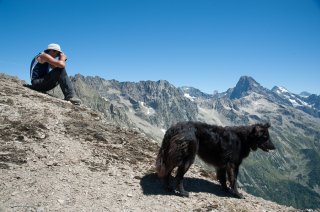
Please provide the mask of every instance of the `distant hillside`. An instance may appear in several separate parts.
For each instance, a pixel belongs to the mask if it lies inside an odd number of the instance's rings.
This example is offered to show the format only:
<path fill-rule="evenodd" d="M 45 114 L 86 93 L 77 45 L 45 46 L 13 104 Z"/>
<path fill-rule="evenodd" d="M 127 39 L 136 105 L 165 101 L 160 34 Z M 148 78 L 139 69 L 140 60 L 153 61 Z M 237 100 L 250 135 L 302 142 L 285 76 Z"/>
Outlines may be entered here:
<path fill-rule="evenodd" d="M 193 166 L 187 175 L 185 183 L 187 190 L 191 191 L 190 198 L 182 198 L 172 193 L 165 192 L 154 173 L 154 162 L 159 147 L 144 135 L 132 129 L 120 127 L 117 123 L 108 121 L 113 118 L 120 122 L 124 116 L 119 114 L 122 110 L 115 108 L 111 109 L 109 103 L 98 103 L 101 99 L 88 93 L 82 97 L 95 98 L 97 102 L 91 104 L 102 109 L 103 105 L 109 107 L 103 114 L 85 106 L 75 106 L 68 102 L 34 91 L 22 86 L 22 82 L 18 79 L 0 74 L 0 205 L 0 211 L 299 211 L 291 207 L 282 206 L 266 200 L 248 194 L 241 190 L 246 200 L 232 198 L 220 190 L 220 186 L 216 182 L 212 173 L 205 171 L 197 166 Z M 314 152 L 306 151 L 304 155 L 314 155 Z"/>

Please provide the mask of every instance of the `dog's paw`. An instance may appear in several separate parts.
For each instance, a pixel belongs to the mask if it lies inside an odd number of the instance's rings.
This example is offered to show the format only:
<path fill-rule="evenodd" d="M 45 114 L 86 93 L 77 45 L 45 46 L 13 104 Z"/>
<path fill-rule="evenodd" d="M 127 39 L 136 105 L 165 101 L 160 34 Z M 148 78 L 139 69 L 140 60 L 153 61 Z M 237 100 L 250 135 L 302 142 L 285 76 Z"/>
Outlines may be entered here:
<path fill-rule="evenodd" d="M 189 197 L 189 192 L 185 191 L 179 191 L 179 194 L 183 197 Z"/>
<path fill-rule="evenodd" d="M 236 198 L 241 199 L 245 199 L 245 198 L 242 194 L 237 191 L 235 192 L 236 191 L 231 191 L 232 195 Z"/>

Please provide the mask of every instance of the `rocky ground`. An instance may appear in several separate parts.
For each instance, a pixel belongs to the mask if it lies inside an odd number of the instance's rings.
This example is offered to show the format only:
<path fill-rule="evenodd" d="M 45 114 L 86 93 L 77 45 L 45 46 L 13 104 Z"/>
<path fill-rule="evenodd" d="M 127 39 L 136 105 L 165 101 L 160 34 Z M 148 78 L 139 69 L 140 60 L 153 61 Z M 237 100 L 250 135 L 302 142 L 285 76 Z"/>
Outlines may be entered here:
<path fill-rule="evenodd" d="M 222 192 L 212 173 L 208 173 L 194 165 L 186 175 L 185 186 L 186 190 L 190 191 L 190 198 L 184 198 L 172 193 L 165 192 L 154 172 L 154 165 L 158 144 L 153 143 L 145 136 L 133 130 L 121 128 L 106 121 L 101 114 L 83 106 L 75 106 L 68 102 L 23 87 L 20 80 L 0 74 L 0 211 L 299 211 L 291 207 L 282 206 L 272 202 L 243 193 L 246 199 L 235 199 Z"/>

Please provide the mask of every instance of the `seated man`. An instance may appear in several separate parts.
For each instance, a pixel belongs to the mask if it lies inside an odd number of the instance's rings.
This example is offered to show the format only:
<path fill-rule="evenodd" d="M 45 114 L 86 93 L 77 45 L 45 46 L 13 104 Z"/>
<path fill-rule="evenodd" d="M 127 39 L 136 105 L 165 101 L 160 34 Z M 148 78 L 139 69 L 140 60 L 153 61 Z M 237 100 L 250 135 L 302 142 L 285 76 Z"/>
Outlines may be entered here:
<path fill-rule="evenodd" d="M 45 92 L 51 90 L 59 84 L 66 100 L 74 104 L 78 105 L 81 103 L 80 99 L 76 98 L 74 89 L 65 69 L 66 62 L 67 58 L 65 54 L 61 50 L 60 46 L 57 44 L 49 44 L 47 49 L 43 52 L 38 54 L 32 61 L 30 69 L 31 83 L 31 88 L 38 91 Z"/>

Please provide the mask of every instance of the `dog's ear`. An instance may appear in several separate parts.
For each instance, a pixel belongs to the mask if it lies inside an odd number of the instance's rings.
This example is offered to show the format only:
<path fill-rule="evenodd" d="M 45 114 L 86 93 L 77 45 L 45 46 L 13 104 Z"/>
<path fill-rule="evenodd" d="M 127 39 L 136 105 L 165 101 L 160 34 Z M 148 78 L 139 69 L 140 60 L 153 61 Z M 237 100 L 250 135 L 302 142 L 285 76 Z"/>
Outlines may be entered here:
<path fill-rule="evenodd" d="M 268 122 L 269 123 L 265 123 L 263 126 L 266 128 L 272 127 L 270 126 L 272 125 Z"/>
<path fill-rule="evenodd" d="M 264 129 L 267 128 L 271 127 L 270 123 L 267 123 L 263 124 L 256 124 L 252 126 L 251 134 L 252 133 L 256 133 L 262 130 L 266 130 Z"/>
<path fill-rule="evenodd" d="M 259 130 L 258 127 L 259 129 L 258 125 L 255 124 L 251 126 L 251 129 L 250 134 L 255 135 L 253 134 L 257 134 L 255 133 Z"/>
<path fill-rule="evenodd" d="M 252 124 L 251 134 L 256 136 L 260 135 L 263 130 L 264 132 L 264 129 L 266 126 L 262 124 L 254 124 L 253 126 Z"/>

